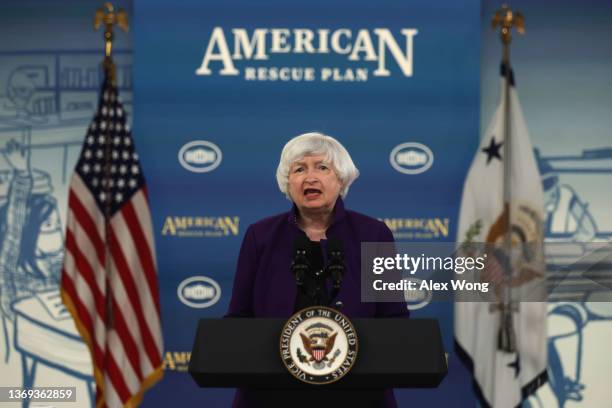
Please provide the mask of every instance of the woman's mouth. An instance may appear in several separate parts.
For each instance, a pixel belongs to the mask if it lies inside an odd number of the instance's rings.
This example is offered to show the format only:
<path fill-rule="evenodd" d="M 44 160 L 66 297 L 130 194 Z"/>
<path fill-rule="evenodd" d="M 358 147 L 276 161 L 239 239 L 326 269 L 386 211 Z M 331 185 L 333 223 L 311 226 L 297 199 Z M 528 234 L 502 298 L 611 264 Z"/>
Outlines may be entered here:
<path fill-rule="evenodd" d="M 308 188 L 304 190 L 304 196 L 308 199 L 314 199 L 318 197 L 322 194 L 322 191 L 318 189 L 312 188 Z"/>

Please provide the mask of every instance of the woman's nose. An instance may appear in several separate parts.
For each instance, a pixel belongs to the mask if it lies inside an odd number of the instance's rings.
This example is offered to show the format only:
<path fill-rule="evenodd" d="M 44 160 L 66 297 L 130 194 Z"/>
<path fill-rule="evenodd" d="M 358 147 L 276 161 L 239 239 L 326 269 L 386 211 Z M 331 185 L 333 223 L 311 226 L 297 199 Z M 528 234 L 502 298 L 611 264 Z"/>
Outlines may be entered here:
<path fill-rule="evenodd" d="M 306 174 L 305 181 L 309 183 L 310 183 L 318 181 L 318 179 L 315 174 L 314 171 L 308 170 Z"/>

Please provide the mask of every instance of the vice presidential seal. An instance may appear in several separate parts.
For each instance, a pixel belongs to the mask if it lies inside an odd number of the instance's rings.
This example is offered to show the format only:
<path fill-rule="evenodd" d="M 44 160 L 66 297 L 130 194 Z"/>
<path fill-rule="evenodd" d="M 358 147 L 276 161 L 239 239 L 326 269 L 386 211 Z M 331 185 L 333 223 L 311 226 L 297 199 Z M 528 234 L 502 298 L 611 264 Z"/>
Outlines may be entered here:
<path fill-rule="evenodd" d="M 357 334 L 350 320 L 344 315 L 336 310 L 321 306 L 316 306 L 301 310 L 295 314 L 286 322 L 281 333 L 280 344 L 280 350 L 281 358 L 285 366 L 293 376 L 304 382 L 312 384 L 327 384 L 337 381 L 350 371 L 356 359 L 358 350 L 358 341 Z"/>

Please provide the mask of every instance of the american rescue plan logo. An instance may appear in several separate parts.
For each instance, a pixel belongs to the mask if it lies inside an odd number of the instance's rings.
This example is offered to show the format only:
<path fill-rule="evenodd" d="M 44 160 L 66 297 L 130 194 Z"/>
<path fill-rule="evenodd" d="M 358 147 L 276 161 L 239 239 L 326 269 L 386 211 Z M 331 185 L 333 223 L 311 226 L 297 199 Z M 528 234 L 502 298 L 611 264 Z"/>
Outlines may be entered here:
<path fill-rule="evenodd" d="M 320 306 L 316 306 L 301 310 L 292 316 L 285 325 L 281 333 L 280 346 L 281 358 L 285 366 L 293 376 L 304 382 L 312 384 L 326 384 L 334 382 L 346 375 L 354 365 L 358 350 L 358 341 L 357 334 L 350 320 L 344 315 L 336 310 Z"/>
<path fill-rule="evenodd" d="M 366 82 L 371 77 L 388 77 L 401 74 L 405 77 L 412 77 L 414 72 L 413 43 L 418 32 L 417 28 L 404 28 L 394 31 L 382 27 L 370 29 L 326 28 L 311 29 L 303 28 L 256 28 L 249 30 L 243 27 L 218 27 L 213 28 L 200 64 L 195 70 L 197 76 L 207 76 L 214 75 L 240 77 L 247 81 L 294 82 Z M 295 64 L 284 55 L 295 55 Z M 311 65 L 304 65 L 304 55 Z"/>

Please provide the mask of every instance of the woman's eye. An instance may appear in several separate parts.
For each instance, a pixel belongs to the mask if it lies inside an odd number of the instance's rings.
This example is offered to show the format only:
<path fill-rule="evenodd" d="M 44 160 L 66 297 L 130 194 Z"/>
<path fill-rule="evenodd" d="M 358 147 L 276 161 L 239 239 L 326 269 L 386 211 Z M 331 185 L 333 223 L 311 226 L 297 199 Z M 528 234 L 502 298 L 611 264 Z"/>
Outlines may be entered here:
<path fill-rule="evenodd" d="M 298 173 L 303 171 L 303 167 L 298 167 L 294 169 L 294 173 Z"/>
<path fill-rule="evenodd" d="M 323 170 L 327 170 L 328 168 L 328 166 L 321 164 L 323 165 L 319 165 L 319 169 Z"/>

